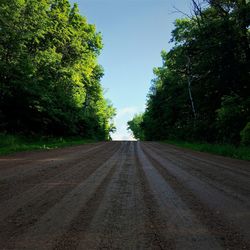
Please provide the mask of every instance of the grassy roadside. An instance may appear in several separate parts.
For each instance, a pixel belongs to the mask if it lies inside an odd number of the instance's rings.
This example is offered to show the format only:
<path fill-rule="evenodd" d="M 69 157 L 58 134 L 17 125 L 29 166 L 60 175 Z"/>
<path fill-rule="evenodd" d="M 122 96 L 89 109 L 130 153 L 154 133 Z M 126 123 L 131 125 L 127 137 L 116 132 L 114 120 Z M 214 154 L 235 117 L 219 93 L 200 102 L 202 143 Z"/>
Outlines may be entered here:
<path fill-rule="evenodd" d="M 60 138 L 48 137 L 44 137 L 28 138 L 23 136 L 13 135 L 0 134 L 0 155 L 4 155 L 12 153 L 26 151 L 35 150 L 48 149 L 59 148 L 69 146 L 79 145 L 93 142 L 97 142 L 95 140 L 81 139 L 83 138 L 75 137 Z"/>
<path fill-rule="evenodd" d="M 171 144 L 185 148 L 186 148 L 198 151 L 211 153 L 219 155 L 226 156 L 238 159 L 245 160 L 250 160 L 250 147 L 245 146 L 241 146 L 237 147 L 233 145 L 212 144 L 204 143 L 197 143 L 178 141 L 168 140 L 162 142 L 166 143 Z"/>

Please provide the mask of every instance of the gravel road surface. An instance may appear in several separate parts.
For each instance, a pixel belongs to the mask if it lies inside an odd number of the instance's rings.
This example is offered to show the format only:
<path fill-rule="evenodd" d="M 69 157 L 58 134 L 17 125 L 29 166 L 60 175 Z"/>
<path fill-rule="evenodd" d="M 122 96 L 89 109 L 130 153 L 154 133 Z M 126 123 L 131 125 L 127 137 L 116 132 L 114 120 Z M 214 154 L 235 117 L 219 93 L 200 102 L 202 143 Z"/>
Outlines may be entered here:
<path fill-rule="evenodd" d="M 237 160 L 193 151 L 155 142 L 131 142 L 104 142 L 47 151 L 19 153 L 10 156 L 0 157 L 0 249 L 88 249 L 181 249 L 185 250 L 202 249 L 250 249 L 250 162 Z"/>

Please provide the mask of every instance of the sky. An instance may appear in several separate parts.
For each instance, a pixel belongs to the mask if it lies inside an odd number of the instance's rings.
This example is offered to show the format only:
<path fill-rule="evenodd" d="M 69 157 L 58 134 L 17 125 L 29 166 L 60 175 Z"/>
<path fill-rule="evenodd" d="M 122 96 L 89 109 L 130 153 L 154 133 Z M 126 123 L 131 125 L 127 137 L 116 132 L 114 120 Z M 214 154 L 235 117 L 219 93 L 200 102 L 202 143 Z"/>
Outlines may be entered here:
<path fill-rule="evenodd" d="M 170 50 L 173 44 L 169 43 L 174 25 L 174 19 L 184 17 L 181 13 L 176 11 L 176 8 L 184 12 L 189 14 L 191 9 L 191 0 L 89 0 L 70 0 L 71 3 L 77 3 L 81 14 L 87 17 L 88 22 L 95 25 L 98 32 L 102 33 L 104 47 L 99 58 L 99 62 L 104 68 L 105 74 L 101 82 L 105 92 L 105 97 L 110 99 L 117 111 L 117 114 L 114 120 L 117 129 L 115 133 L 111 135 L 114 140 L 129 140 L 133 139 L 132 135 L 127 129 L 127 122 L 133 118 L 134 114 L 139 113 L 144 111 L 146 102 L 147 94 L 151 85 L 151 81 L 154 77 L 152 68 L 161 66 L 162 62 L 161 55 L 162 50 Z"/>

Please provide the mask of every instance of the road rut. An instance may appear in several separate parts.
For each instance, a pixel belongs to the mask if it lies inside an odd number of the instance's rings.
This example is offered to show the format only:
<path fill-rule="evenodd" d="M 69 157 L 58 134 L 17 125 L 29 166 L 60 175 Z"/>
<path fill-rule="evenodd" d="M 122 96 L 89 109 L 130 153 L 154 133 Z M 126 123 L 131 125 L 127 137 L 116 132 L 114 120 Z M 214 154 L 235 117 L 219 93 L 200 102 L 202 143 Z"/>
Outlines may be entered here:
<path fill-rule="evenodd" d="M 193 151 L 155 142 L 127 142 L 104 142 L 47 151 L 22 153 L 0 158 L 0 249 L 185 249 L 250 249 L 250 162 L 242 161 Z"/>

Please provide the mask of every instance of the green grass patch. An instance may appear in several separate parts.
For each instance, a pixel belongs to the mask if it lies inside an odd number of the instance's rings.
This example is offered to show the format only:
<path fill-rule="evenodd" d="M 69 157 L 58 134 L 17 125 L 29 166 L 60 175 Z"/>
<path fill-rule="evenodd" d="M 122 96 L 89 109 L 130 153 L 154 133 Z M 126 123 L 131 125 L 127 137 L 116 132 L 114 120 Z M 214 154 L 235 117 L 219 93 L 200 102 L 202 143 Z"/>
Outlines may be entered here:
<path fill-rule="evenodd" d="M 4 155 L 17 152 L 34 150 L 51 149 L 64 147 L 69 146 L 79 145 L 93 142 L 97 142 L 95 140 L 85 139 L 84 139 L 77 137 L 62 137 L 58 138 L 52 137 L 26 137 L 17 135 L 1 134 L 0 135 L 0 155 Z"/>
<path fill-rule="evenodd" d="M 241 146 L 237 147 L 233 145 L 215 144 L 202 143 L 186 142 L 180 141 L 166 140 L 168 141 L 164 141 L 164 143 L 172 144 L 178 146 L 198 151 L 211 153 L 219 155 L 226 156 L 238 159 L 246 160 L 250 160 L 250 147 L 245 146 Z"/>

